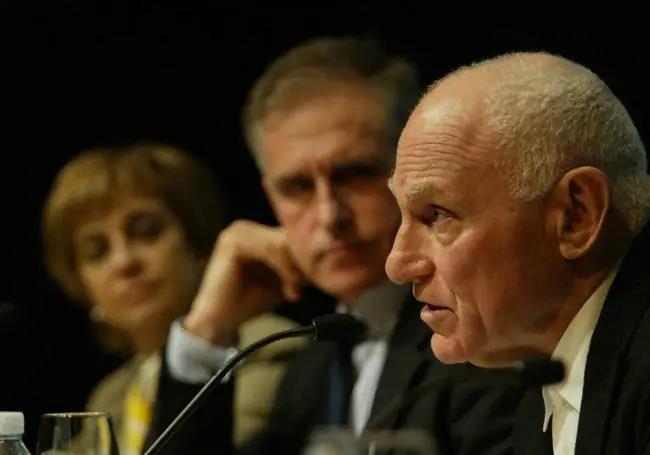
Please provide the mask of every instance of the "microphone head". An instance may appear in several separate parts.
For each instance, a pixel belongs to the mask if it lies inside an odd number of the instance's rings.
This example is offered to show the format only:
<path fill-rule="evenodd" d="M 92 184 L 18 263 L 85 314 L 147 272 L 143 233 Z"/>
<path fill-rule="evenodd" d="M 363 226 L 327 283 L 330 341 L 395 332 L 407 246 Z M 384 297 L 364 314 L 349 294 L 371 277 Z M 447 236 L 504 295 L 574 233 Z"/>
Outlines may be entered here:
<path fill-rule="evenodd" d="M 524 384 L 528 386 L 541 386 L 561 382 L 565 376 L 565 366 L 561 361 L 543 357 L 527 359 L 517 363 L 517 369 Z"/>
<path fill-rule="evenodd" d="M 312 322 L 314 329 L 314 340 L 319 341 L 342 341 L 355 342 L 364 336 L 367 330 L 367 326 L 357 318 L 349 314 L 339 313 L 322 316 L 314 319 Z"/>

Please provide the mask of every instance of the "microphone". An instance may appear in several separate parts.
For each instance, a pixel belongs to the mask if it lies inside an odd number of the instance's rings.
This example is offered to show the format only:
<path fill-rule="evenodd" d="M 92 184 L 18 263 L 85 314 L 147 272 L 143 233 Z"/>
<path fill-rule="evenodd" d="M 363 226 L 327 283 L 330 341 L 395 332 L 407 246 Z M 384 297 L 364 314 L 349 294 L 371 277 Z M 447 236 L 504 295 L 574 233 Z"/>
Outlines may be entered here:
<path fill-rule="evenodd" d="M 144 453 L 144 455 L 151 455 L 159 452 L 164 445 L 203 402 L 204 398 L 214 390 L 228 373 L 242 360 L 251 353 L 273 342 L 284 339 L 311 335 L 314 341 L 323 341 L 340 340 L 351 342 L 363 336 L 366 330 L 366 325 L 350 314 L 331 314 L 314 319 L 310 325 L 291 329 L 269 335 L 251 344 L 240 351 L 235 355 L 214 375 L 208 381 Z"/>
<path fill-rule="evenodd" d="M 395 397 L 388 405 L 369 422 L 366 428 L 370 430 L 383 427 L 400 413 L 405 407 L 410 405 L 427 393 L 433 390 L 461 383 L 483 385 L 492 383 L 496 385 L 507 385 L 521 387 L 536 387 L 561 382 L 566 374 L 564 364 L 560 361 L 544 357 L 539 357 L 518 361 L 508 366 L 495 368 L 476 368 L 469 371 L 462 371 L 451 369 L 437 377 Z"/>
<path fill-rule="evenodd" d="M 367 331 L 367 325 L 350 314 L 336 313 L 319 317 L 313 320 L 310 329 L 313 329 L 314 341 L 334 341 L 355 342 L 365 336 Z"/>
<path fill-rule="evenodd" d="M 537 357 L 516 362 L 510 366 L 492 369 L 484 368 L 479 370 L 482 374 L 496 378 L 498 377 L 504 381 L 513 383 L 513 385 L 520 385 L 530 387 L 541 386 L 549 384 L 559 383 L 564 379 L 565 373 L 565 366 L 561 361 L 543 357 Z"/>

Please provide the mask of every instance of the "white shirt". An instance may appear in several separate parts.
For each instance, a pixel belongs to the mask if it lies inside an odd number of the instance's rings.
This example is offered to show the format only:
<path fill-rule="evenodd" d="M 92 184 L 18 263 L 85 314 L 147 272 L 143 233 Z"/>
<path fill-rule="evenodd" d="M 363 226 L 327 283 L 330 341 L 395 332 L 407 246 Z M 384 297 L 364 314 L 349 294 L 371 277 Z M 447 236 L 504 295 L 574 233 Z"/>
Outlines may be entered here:
<path fill-rule="evenodd" d="M 579 417 L 583 391 L 585 368 L 591 339 L 608 292 L 619 268 L 615 268 L 606 278 L 580 309 L 571 322 L 560 339 L 551 357 L 563 361 L 567 370 L 566 378 L 561 383 L 542 387 L 542 394 L 544 402 L 545 414 L 542 430 L 548 432 L 548 423 L 552 416 L 552 429 L 553 451 L 554 455 L 573 455 L 575 450 Z"/>
<path fill-rule="evenodd" d="M 409 291 L 409 286 L 399 286 L 387 281 L 382 284 L 364 293 L 354 304 L 350 312 L 366 323 L 369 329 L 368 338 L 356 346 L 352 352 L 352 360 L 357 372 L 357 379 L 354 385 L 350 402 L 350 422 L 355 435 L 359 436 L 367 424 L 370 414 L 378 384 L 387 354 L 389 340 L 398 319 L 400 309 Z M 340 312 L 343 307 L 339 304 Z"/>
<path fill-rule="evenodd" d="M 388 342 L 399 316 L 399 311 L 409 291 L 408 286 L 399 286 L 387 281 L 362 294 L 349 309 L 342 304 L 338 305 L 337 312 L 350 312 L 365 322 L 369 328 L 369 338 L 355 346 L 352 353 L 352 360 L 357 372 L 357 377 L 350 402 L 350 421 L 354 432 L 357 436 L 361 434 L 369 418 L 379 380 L 387 354 Z M 190 383 L 204 383 L 238 351 L 233 347 L 214 346 L 195 336 L 183 328 L 180 320 L 176 320 L 172 326 L 166 352 L 167 360 L 172 377 L 177 380 Z"/>

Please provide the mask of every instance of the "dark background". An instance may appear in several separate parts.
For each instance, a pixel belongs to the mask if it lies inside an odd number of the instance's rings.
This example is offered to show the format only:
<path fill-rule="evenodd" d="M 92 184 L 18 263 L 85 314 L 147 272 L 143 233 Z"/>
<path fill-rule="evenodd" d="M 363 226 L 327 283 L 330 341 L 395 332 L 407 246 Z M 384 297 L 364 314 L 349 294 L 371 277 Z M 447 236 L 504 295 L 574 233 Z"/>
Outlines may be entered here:
<path fill-rule="evenodd" d="M 0 5 L 0 113 L 0 196 L 0 243 L 3 267 L 0 290 L 0 316 L 0 409 L 21 409 L 29 414 L 30 439 L 36 424 L 33 418 L 43 411 L 81 409 L 90 386 L 118 360 L 98 353 L 87 328 L 85 313 L 67 302 L 44 273 L 40 260 L 39 218 L 41 205 L 55 173 L 68 159 L 86 148 L 104 143 L 146 139 L 166 141 L 185 147 L 205 161 L 215 172 L 228 196 L 232 216 L 267 221 L 273 220 L 257 183 L 259 177 L 240 137 L 239 111 L 249 86 L 274 57 L 306 38 L 322 35 L 365 34 L 379 38 L 389 50 L 407 56 L 420 67 L 426 84 L 461 64 L 513 50 L 544 50 L 559 53 L 588 66 L 602 77 L 626 104 L 646 143 L 649 137 L 650 72 L 646 63 L 650 50 L 647 27 L 640 9 L 610 3 L 578 14 L 560 5 L 527 3 L 498 7 L 477 7 L 468 2 L 443 8 L 432 2 L 401 2 L 379 7 L 373 2 L 340 4 L 319 1 L 300 6 L 260 6 L 250 2 L 230 5 L 150 2 L 42 2 L 6 0 Z"/>

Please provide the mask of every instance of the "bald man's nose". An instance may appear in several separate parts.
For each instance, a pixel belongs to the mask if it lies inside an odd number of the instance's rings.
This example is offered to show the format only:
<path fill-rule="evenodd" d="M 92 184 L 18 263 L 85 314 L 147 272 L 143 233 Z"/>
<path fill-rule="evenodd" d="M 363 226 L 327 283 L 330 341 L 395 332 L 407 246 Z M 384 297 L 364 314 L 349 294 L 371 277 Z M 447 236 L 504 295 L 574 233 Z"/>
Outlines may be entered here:
<path fill-rule="evenodd" d="M 436 270 L 433 262 L 425 256 L 425 251 L 422 251 L 409 240 L 406 234 L 401 227 L 396 237 L 392 248 L 386 261 L 385 268 L 386 273 L 390 280 L 399 284 L 411 282 L 417 282 L 432 274 Z"/>

